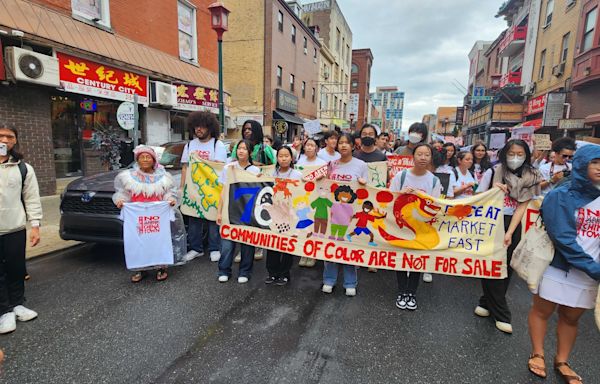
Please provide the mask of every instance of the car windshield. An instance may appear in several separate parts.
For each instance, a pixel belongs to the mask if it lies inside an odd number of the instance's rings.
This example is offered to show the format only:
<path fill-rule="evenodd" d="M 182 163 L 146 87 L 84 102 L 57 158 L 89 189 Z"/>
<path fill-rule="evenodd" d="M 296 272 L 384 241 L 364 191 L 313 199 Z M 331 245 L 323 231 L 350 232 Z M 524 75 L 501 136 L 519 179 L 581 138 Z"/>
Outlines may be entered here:
<path fill-rule="evenodd" d="M 155 149 L 160 160 L 158 161 L 167 169 L 181 169 L 181 157 L 185 143 L 167 143 Z"/>

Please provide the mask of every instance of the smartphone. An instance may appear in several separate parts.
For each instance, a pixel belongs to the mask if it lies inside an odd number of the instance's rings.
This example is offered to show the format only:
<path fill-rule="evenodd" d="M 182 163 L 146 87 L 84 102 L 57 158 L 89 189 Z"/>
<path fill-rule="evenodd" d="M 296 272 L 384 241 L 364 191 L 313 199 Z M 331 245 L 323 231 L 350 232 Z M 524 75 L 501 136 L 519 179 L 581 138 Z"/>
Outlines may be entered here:
<path fill-rule="evenodd" d="M 7 156 L 8 153 L 7 144 L 3 143 L 0 143 L 0 156 Z"/>

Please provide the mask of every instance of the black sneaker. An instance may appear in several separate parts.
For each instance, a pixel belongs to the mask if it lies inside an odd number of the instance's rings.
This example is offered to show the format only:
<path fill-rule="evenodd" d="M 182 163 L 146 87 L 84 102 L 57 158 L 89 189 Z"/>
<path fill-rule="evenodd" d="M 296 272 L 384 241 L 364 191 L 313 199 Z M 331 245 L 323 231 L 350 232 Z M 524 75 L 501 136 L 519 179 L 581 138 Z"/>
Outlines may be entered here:
<path fill-rule="evenodd" d="M 270 276 L 266 278 L 264 282 L 266 284 L 271 284 L 273 283 L 278 279 L 274 278 L 276 277 Z"/>
<path fill-rule="evenodd" d="M 279 286 L 286 286 L 289 281 L 290 280 L 286 277 L 280 277 L 275 280 L 275 284 Z"/>
<path fill-rule="evenodd" d="M 396 300 L 396 305 L 399 309 L 403 309 L 403 310 L 407 308 L 407 295 L 403 294 L 399 294 Z"/>
<path fill-rule="evenodd" d="M 408 294 L 407 296 L 406 307 L 409 310 L 416 310 L 417 308 L 416 296 L 412 294 Z"/>

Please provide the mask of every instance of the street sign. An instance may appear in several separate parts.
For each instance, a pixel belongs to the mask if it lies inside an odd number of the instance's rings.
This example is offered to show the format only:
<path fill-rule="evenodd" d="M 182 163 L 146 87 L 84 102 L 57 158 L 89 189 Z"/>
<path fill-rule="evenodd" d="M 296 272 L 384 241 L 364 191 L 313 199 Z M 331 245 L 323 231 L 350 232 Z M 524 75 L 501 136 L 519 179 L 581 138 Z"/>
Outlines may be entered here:
<path fill-rule="evenodd" d="M 585 119 L 559 119 L 558 122 L 558 129 L 571 130 L 584 129 L 585 121 Z"/>
<path fill-rule="evenodd" d="M 275 130 L 279 135 L 284 135 L 288 128 L 287 122 L 284 120 L 276 120 L 273 122 L 273 126 Z"/>
<path fill-rule="evenodd" d="M 481 97 L 485 95 L 485 87 L 479 86 L 478 87 L 474 87 L 473 92 L 473 98 L 476 97 Z"/>
<path fill-rule="evenodd" d="M 494 98 L 494 96 L 472 96 L 471 99 L 471 101 L 492 101 Z"/>
<path fill-rule="evenodd" d="M 126 130 L 132 130 L 135 126 L 135 111 L 136 109 L 134 103 L 129 102 L 125 101 L 120 104 L 117 110 L 116 118 L 118 123 L 122 128 Z"/>

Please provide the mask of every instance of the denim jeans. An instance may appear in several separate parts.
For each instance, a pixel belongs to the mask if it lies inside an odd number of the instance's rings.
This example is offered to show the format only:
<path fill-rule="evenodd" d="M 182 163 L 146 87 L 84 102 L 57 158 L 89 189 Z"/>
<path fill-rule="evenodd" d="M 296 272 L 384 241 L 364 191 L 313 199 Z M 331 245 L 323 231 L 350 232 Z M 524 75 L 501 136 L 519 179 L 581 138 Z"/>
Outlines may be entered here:
<path fill-rule="evenodd" d="M 238 243 L 226 239 L 222 239 L 221 244 L 222 245 L 221 252 L 221 256 L 218 265 L 219 270 L 218 275 L 232 277 L 232 267 L 236 246 Z M 253 266 L 254 259 L 255 247 L 241 243 L 241 261 L 239 267 L 239 277 L 246 277 L 250 278 Z"/>
<path fill-rule="evenodd" d="M 331 262 L 324 262 L 323 283 L 327 285 L 335 286 L 337 279 L 339 266 L 340 264 Z M 356 288 L 357 284 L 357 270 L 355 266 L 345 264 L 341 264 L 343 268 L 344 281 L 343 288 Z"/>
<path fill-rule="evenodd" d="M 216 222 L 194 217 L 189 217 L 188 228 L 188 238 L 191 249 L 200 252 L 204 252 L 204 247 L 205 239 L 207 239 L 209 252 L 216 251 L 220 251 L 221 247 L 221 239 L 219 231 L 219 227 Z"/>

